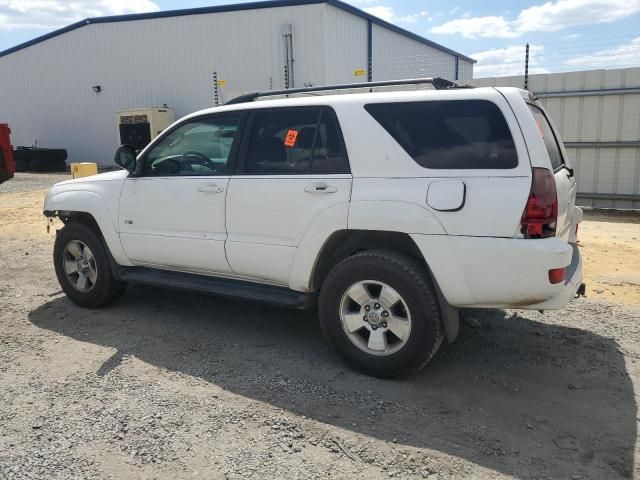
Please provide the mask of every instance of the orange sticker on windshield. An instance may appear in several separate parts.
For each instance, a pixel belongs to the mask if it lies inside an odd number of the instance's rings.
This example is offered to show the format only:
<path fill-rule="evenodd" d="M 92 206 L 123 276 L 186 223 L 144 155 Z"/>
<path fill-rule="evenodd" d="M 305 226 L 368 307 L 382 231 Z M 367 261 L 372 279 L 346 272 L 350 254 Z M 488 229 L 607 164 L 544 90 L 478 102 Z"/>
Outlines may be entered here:
<path fill-rule="evenodd" d="M 289 147 L 293 147 L 295 145 L 299 131 L 291 129 L 287 132 L 284 142 L 284 145 Z"/>

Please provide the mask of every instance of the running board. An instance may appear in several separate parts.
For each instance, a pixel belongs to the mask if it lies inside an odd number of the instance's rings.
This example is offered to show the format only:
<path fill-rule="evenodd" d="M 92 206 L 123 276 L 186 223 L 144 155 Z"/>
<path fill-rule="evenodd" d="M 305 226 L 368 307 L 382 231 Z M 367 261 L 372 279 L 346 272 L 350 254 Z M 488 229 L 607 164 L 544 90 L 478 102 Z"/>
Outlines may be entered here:
<path fill-rule="evenodd" d="M 238 280 L 157 269 L 142 267 L 123 267 L 119 269 L 118 276 L 123 281 L 139 283 L 148 285 L 211 295 L 227 297 L 264 303 L 300 309 L 308 308 L 314 304 L 315 294 L 299 292 L 286 288 Z"/>

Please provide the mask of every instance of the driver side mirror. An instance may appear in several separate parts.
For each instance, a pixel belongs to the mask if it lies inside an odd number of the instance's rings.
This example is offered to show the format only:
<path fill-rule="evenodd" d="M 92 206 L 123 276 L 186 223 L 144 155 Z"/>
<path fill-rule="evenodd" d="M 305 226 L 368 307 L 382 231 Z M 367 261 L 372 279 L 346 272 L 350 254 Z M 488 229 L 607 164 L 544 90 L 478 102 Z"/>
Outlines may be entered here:
<path fill-rule="evenodd" d="M 133 146 L 129 145 L 121 145 L 116 151 L 114 161 L 117 165 L 133 173 L 136 171 L 137 164 L 136 157 L 136 152 Z"/>

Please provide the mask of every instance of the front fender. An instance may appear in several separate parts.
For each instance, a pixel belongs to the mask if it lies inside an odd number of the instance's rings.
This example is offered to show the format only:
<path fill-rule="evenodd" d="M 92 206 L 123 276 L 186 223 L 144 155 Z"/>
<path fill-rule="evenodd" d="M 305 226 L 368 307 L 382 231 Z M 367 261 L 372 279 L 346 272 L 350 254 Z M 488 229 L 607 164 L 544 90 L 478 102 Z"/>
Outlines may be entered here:
<path fill-rule="evenodd" d="M 132 266 L 122 248 L 114 219 L 109 210 L 107 201 L 99 194 L 93 191 L 81 190 L 66 190 L 58 191 L 54 188 L 46 195 L 44 203 L 44 212 L 79 212 L 88 214 L 92 216 L 99 227 L 106 244 L 113 258 L 119 265 Z"/>

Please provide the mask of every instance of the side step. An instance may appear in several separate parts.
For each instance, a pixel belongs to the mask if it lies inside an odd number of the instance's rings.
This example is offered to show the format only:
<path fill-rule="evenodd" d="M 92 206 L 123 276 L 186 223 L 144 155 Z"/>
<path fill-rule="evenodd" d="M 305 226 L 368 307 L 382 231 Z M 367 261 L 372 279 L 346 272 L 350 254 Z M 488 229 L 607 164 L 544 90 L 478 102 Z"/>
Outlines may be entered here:
<path fill-rule="evenodd" d="M 119 269 L 118 276 L 121 280 L 154 286 L 218 296 L 222 296 L 264 303 L 300 309 L 308 308 L 314 304 L 316 294 L 298 292 L 287 288 L 231 279 L 141 267 L 125 267 Z"/>

